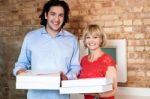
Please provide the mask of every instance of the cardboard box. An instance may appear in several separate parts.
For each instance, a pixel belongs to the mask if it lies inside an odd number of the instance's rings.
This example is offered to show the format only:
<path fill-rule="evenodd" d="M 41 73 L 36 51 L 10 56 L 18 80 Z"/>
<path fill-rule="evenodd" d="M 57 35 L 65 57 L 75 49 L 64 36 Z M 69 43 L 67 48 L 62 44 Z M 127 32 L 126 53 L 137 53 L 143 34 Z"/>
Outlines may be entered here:
<path fill-rule="evenodd" d="M 68 94 L 83 93 L 100 93 L 112 90 L 112 84 L 113 80 L 110 78 L 85 78 L 87 79 L 82 79 L 70 80 L 66 80 L 62 81 L 62 87 L 60 89 L 60 94 Z"/>
<path fill-rule="evenodd" d="M 110 78 L 105 78 L 107 77 L 103 78 L 90 78 L 82 79 L 70 80 L 66 80 L 62 81 L 62 87 L 74 87 L 79 86 L 77 87 L 81 86 L 83 87 L 84 86 L 92 86 L 105 85 L 112 84 L 113 80 Z"/>
<path fill-rule="evenodd" d="M 24 73 L 16 76 L 16 89 L 39 89 L 54 90 L 59 90 L 60 86 L 60 74 L 58 73 L 40 74 L 37 74 L 33 73 L 29 72 L 31 73 Z"/>
<path fill-rule="evenodd" d="M 60 94 L 71 94 L 84 93 L 100 93 L 112 90 L 112 85 L 100 85 L 98 86 L 86 86 L 80 87 L 82 86 L 78 87 L 61 87 L 60 90 Z"/>

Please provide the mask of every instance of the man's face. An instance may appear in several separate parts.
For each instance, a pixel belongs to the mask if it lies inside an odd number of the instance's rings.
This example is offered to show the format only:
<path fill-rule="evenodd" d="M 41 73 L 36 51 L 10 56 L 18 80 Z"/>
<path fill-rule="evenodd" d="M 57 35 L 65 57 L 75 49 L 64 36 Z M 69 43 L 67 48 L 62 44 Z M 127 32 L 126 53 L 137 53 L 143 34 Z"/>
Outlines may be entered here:
<path fill-rule="evenodd" d="M 47 14 L 45 12 L 45 18 L 47 19 L 47 23 L 46 28 L 49 30 L 57 33 L 61 28 L 64 21 L 64 9 L 60 6 L 52 6 L 49 10 Z"/>

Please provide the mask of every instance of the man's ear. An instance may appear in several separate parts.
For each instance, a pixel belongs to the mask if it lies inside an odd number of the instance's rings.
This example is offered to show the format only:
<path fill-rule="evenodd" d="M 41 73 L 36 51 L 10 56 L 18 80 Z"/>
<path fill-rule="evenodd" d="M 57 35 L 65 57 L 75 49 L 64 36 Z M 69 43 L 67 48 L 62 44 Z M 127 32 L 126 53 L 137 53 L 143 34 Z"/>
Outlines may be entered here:
<path fill-rule="evenodd" d="M 45 11 L 45 19 L 47 19 L 47 13 Z"/>

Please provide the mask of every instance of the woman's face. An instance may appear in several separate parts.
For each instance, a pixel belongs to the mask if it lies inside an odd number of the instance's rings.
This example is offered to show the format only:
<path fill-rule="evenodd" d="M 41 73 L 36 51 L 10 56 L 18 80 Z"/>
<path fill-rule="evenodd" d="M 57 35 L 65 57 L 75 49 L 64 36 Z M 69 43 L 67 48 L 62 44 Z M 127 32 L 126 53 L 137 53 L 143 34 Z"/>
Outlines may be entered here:
<path fill-rule="evenodd" d="M 90 50 L 94 50 L 99 49 L 102 41 L 100 37 L 101 36 L 96 35 L 92 35 L 88 34 L 85 38 L 85 43 L 88 49 Z"/>

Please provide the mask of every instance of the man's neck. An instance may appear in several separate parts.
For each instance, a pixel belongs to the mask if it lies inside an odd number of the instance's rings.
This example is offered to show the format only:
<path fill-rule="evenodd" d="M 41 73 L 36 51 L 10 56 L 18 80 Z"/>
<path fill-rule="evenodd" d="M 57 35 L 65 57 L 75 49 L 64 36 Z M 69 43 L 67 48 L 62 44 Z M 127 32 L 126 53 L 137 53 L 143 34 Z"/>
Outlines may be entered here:
<path fill-rule="evenodd" d="M 57 31 L 47 28 L 46 29 L 46 30 L 51 37 L 57 37 L 55 36 L 59 33 L 61 29 L 57 30 Z"/>

